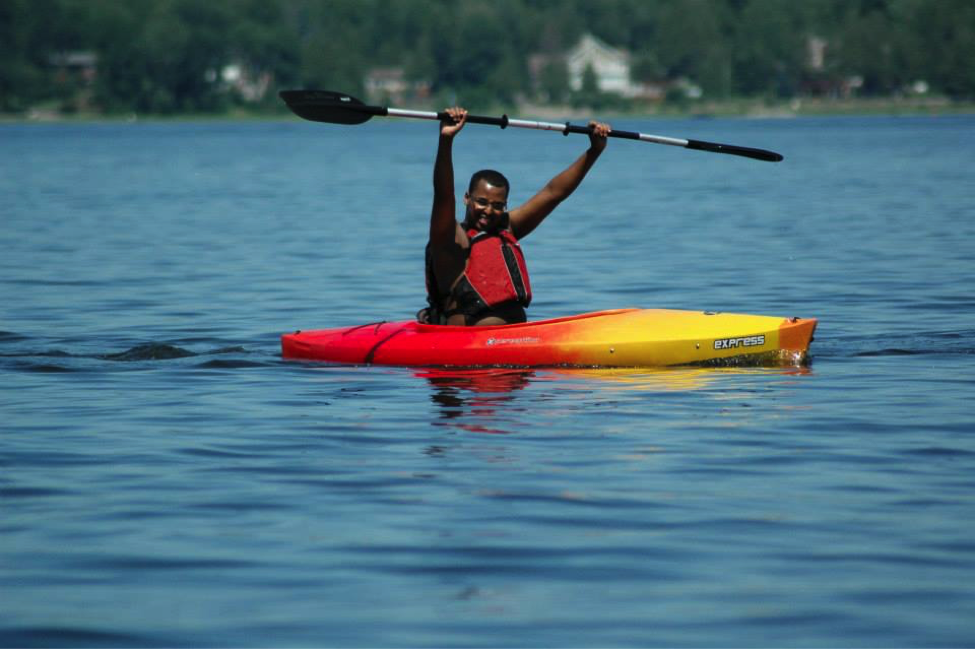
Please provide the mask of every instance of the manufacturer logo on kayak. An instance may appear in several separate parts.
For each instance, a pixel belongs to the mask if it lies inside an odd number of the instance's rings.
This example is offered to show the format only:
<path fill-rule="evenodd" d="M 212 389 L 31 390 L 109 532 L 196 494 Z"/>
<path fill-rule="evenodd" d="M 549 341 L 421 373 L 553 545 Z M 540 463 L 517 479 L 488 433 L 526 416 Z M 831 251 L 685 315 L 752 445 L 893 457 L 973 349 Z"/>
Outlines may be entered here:
<path fill-rule="evenodd" d="M 761 346 L 765 344 L 765 335 L 754 335 L 756 336 L 722 339 L 718 339 L 714 341 L 714 350 L 729 349 L 733 349 L 741 347 Z"/>
<path fill-rule="evenodd" d="M 486 341 L 486 345 L 490 346 L 497 345 L 526 344 L 537 343 L 540 339 L 536 337 L 523 337 L 519 338 L 490 338 Z"/>

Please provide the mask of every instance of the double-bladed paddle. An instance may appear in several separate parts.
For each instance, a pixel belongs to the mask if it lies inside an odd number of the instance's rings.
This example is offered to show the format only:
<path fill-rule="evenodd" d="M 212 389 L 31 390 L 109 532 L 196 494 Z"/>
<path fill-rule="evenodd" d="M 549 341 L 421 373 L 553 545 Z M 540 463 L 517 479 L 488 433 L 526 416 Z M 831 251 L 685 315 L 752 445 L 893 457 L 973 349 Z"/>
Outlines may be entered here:
<path fill-rule="evenodd" d="M 323 90 L 286 90 L 279 93 L 281 97 L 295 114 L 307 120 L 340 124 L 353 125 L 364 123 L 374 116 L 391 116 L 443 121 L 449 119 L 447 112 L 435 112 L 408 110 L 389 107 L 368 105 L 347 94 Z M 674 138 L 613 129 L 608 136 L 746 157 L 775 163 L 784 159 L 782 155 L 768 150 L 689 139 Z M 571 133 L 590 134 L 590 127 L 568 124 L 511 119 L 506 115 L 495 117 L 468 115 L 466 122 L 498 126 L 502 128 L 513 127 L 560 132 L 564 135 Z"/>

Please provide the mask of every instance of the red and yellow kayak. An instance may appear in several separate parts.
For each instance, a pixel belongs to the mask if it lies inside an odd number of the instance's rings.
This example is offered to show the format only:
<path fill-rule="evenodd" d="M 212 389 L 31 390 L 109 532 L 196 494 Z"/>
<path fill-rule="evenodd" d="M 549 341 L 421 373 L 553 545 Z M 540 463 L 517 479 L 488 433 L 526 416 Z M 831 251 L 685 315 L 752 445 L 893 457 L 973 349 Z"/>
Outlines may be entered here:
<path fill-rule="evenodd" d="M 373 323 L 350 327 L 298 332 L 282 335 L 282 357 L 336 363 L 439 367 L 559 367 L 655 367 L 685 365 L 763 364 L 784 365 L 803 364 L 818 320 L 795 318 L 658 309 L 619 309 L 518 324 L 478 327 L 427 325 L 411 321 Z"/>

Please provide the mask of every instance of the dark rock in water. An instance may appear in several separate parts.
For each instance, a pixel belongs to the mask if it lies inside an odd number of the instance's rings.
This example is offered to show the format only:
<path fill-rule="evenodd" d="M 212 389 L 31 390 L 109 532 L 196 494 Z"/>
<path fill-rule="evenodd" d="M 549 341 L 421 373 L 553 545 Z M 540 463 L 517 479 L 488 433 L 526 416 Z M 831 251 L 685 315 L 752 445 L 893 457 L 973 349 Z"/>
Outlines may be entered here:
<path fill-rule="evenodd" d="M 118 353 L 98 356 L 104 360 L 121 361 L 161 360 L 196 356 L 196 354 L 187 350 L 177 347 L 169 345 L 156 343 L 149 343 L 138 345 L 126 351 Z"/>
<path fill-rule="evenodd" d="M 231 346 L 217 349 L 206 353 L 206 354 L 211 355 L 219 354 L 238 353 L 246 353 L 247 350 L 241 346 Z"/>

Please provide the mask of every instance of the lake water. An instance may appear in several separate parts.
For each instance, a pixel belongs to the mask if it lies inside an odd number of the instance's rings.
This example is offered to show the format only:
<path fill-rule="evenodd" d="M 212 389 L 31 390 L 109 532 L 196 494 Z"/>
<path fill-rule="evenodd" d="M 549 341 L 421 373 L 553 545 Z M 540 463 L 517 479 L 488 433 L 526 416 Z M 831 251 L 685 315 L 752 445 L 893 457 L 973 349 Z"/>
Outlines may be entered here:
<path fill-rule="evenodd" d="M 422 269 L 437 127 L 427 122 L 386 120 L 351 128 L 295 121 L 271 123 L 0 125 L 0 646 L 33 646 L 840 647 L 972 646 L 975 633 L 975 117 L 621 121 L 618 128 L 772 149 L 786 155 L 780 164 L 615 140 L 582 186 L 525 244 L 536 296 L 531 319 L 632 305 L 820 318 L 811 366 L 798 368 L 442 372 L 383 367 L 333 367 L 280 360 L 281 332 L 411 317 L 424 301 Z M 454 145 L 459 186 L 477 167 L 497 167 L 513 180 L 512 202 L 523 201 L 585 148 L 583 137 L 469 126 Z"/>

